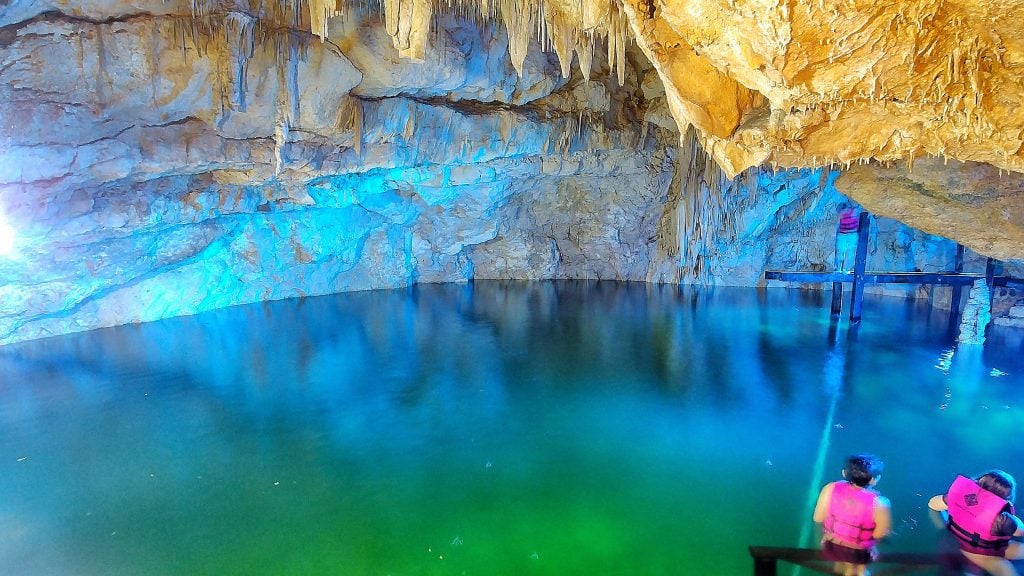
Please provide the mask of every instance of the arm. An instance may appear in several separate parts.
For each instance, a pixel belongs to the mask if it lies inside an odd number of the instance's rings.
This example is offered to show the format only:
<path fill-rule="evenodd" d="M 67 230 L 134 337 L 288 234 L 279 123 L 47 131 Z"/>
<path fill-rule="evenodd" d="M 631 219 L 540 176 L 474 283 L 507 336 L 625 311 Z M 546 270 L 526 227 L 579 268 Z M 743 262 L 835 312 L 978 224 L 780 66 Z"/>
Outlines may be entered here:
<path fill-rule="evenodd" d="M 821 523 L 824 521 L 828 508 L 833 488 L 833 483 L 829 483 L 822 488 L 819 494 L 813 514 L 813 521 L 817 523 Z"/>
<path fill-rule="evenodd" d="M 888 499 L 878 496 L 876 501 L 876 505 L 873 512 L 873 517 L 875 524 L 875 528 L 872 535 L 874 539 L 878 540 L 888 536 L 891 532 L 892 521 L 891 516 L 891 509 Z"/>
<path fill-rule="evenodd" d="M 932 510 L 941 512 L 948 509 L 945 499 L 944 495 L 936 495 L 931 498 L 928 503 L 928 507 Z"/>
<path fill-rule="evenodd" d="M 945 501 L 944 495 L 936 495 L 930 499 L 928 503 L 929 513 L 929 518 L 936 529 L 942 529 L 946 528 L 948 515 L 947 513 L 948 507 Z"/>

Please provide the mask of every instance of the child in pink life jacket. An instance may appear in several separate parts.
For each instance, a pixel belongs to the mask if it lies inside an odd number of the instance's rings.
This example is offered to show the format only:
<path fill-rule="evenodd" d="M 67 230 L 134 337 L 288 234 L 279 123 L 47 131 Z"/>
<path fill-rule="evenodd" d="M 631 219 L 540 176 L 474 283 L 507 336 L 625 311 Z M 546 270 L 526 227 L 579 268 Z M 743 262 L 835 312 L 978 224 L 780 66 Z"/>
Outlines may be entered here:
<path fill-rule="evenodd" d="M 813 515 L 813 520 L 823 525 L 822 554 L 824 558 L 834 561 L 839 572 L 845 576 L 864 576 L 869 573 L 867 567 L 877 556 L 876 543 L 891 532 L 891 514 L 889 501 L 872 488 L 879 479 L 884 465 L 877 457 L 870 455 L 856 455 L 849 457 L 842 472 L 844 480 L 828 483 L 820 492 Z"/>
<path fill-rule="evenodd" d="M 835 272 L 848 272 L 853 271 L 858 239 L 859 217 L 853 206 L 844 202 L 837 207 L 838 220 L 837 224 L 835 260 Z"/>
<path fill-rule="evenodd" d="M 945 495 L 937 495 L 929 500 L 929 508 L 944 513 L 947 528 L 956 540 L 963 555 L 971 562 L 994 576 L 1018 576 L 1018 572 L 1009 561 L 1024 558 L 1024 546 L 1010 538 L 1024 536 L 1024 523 L 1014 515 L 1015 481 L 1012 476 L 1000 470 L 992 470 L 972 480 L 958 475 Z"/>

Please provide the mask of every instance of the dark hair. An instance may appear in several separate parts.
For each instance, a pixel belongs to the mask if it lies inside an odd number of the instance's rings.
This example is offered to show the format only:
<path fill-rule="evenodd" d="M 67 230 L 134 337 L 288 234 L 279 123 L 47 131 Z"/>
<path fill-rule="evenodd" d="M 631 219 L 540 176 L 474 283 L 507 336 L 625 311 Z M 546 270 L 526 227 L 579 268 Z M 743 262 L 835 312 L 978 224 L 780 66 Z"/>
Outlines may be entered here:
<path fill-rule="evenodd" d="M 883 462 L 876 456 L 868 454 L 853 455 L 849 457 L 844 468 L 845 476 L 846 480 L 860 487 L 866 487 L 871 481 L 882 473 L 884 466 Z"/>
<path fill-rule="evenodd" d="M 976 481 L 980 487 L 1001 497 L 1012 503 L 1014 502 L 1016 493 L 1016 483 L 1014 478 L 1009 474 L 1001 470 L 991 470 L 977 477 Z"/>
<path fill-rule="evenodd" d="M 1014 516 L 1005 510 L 993 519 L 992 526 L 992 534 L 998 537 L 1012 537 L 1015 533 L 1017 529 L 1017 523 Z"/>

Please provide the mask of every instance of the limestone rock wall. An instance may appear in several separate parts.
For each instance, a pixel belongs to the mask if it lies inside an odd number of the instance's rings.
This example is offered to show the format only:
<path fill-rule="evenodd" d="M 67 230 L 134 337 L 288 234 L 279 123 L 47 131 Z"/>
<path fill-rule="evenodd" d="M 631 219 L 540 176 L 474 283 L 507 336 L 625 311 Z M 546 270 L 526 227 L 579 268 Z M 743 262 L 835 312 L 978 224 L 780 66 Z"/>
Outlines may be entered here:
<path fill-rule="evenodd" d="M 334 292 L 486 278 L 579 278 L 756 285 L 764 268 L 819 269 L 831 261 L 835 203 L 841 198 L 833 172 L 752 168 L 731 179 L 701 147 L 700 132 L 678 133 L 659 71 L 635 48 L 591 53 L 584 71 L 566 73 L 559 52 L 514 46 L 522 37 L 495 32 L 496 23 L 453 14 L 436 14 L 426 50 L 414 62 L 375 13 L 353 13 L 327 21 L 328 42 L 241 3 L 219 12 L 202 3 L 162 1 L 23 2 L 12 0 L 0 15 L 0 214 L 16 232 L 14 252 L 0 259 L 0 343 L 198 312 L 241 303 Z M 871 256 L 879 268 L 942 268 L 954 245 L 888 222 L 878 226 Z"/>
<path fill-rule="evenodd" d="M 655 98 L 634 97 L 650 67 L 640 57 L 624 77 L 628 92 L 616 91 L 603 57 L 594 59 L 594 79 L 563 78 L 556 60 L 539 49 L 531 50 L 516 72 L 492 30 L 464 17 L 442 16 L 430 58 L 416 64 L 400 58 L 381 22 L 369 16 L 335 21 L 336 44 L 287 29 L 257 30 L 246 11 L 221 14 L 217 28 L 191 18 L 191 7 L 156 1 L 150 10 L 113 3 L 30 15 L 3 28 L 0 61 L 0 112 L 8 121 L 0 129 L 0 212 L 16 231 L 15 253 L 0 259 L 0 342 L 193 313 L 239 303 L 334 292 L 476 278 L 644 278 L 652 257 L 651 227 L 668 197 L 677 150 L 673 131 L 641 121 L 659 106 Z M 9 20 L 19 4 L 2 13 Z"/>

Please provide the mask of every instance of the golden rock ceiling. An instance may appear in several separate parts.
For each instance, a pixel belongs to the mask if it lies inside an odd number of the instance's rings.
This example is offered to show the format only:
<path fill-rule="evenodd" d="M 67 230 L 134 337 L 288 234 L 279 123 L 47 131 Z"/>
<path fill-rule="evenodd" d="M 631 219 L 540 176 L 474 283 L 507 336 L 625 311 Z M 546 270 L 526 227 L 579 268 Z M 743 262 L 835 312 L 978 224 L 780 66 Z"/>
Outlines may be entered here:
<path fill-rule="evenodd" d="M 421 0 L 383 0 L 388 30 L 404 57 L 423 58 L 433 10 L 457 10 L 503 21 L 510 35 L 509 50 L 513 65 L 520 69 L 531 36 L 558 55 L 566 75 L 573 61 L 588 76 L 593 50 L 607 49 L 612 66 L 623 61 L 626 43 L 635 42 L 655 66 L 665 86 L 671 111 L 682 133 L 693 124 L 705 146 L 729 176 L 764 162 L 781 167 L 844 165 L 872 160 L 913 162 L 918 157 L 931 156 L 987 163 L 1004 170 L 1024 172 L 1024 34 L 1024 4 L 1016 0 L 914 0 L 896 3 L 871 0 L 622 0 L 483 0 L 455 5 Z M 309 25 L 314 34 L 327 35 L 327 19 L 343 14 L 333 0 L 308 0 Z"/>
<path fill-rule="evenodd" d="M 1024 21 L 1024 4 L 1005 1 L 983 3 L 928 0 L 890 3 L 842 0 L 830 2 L 670 2 L 639 28 L 638 41 L 661 69 L 667 89 L 682 92 L 675 115 L 678 121 L 691 121 L 705 136 L 709 148 L 727 171 L 735 172 L 763 161 L 785 166 L 831 163 L 847 164 L 868 159 L 891 161 L 929 155 L 990 163 L 1002 169 L 1021 170 L 1024 111 L 1018 105 L 1024 95 L 1024 45 L 1018 32 Z M 719 122 L 707 125 L 686 110 L 704 105 L 696 96 L 679 88 L 685 83 L 702 83 L 713 102 L 736 102 L 729 115 L 718 114 Z M 697 78 L 670 67 L 675 58 L 663 48 L 668 42 L 674 52 L 705 58 L 715 71 Z"/>

